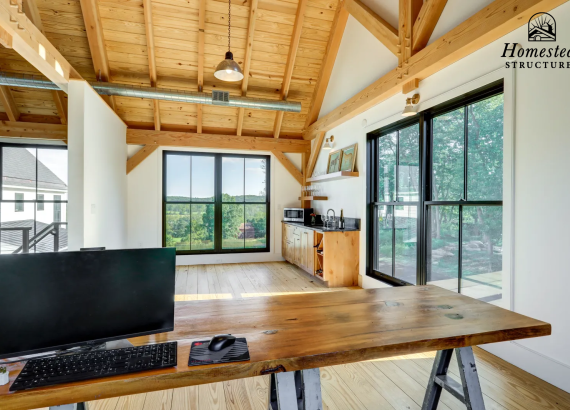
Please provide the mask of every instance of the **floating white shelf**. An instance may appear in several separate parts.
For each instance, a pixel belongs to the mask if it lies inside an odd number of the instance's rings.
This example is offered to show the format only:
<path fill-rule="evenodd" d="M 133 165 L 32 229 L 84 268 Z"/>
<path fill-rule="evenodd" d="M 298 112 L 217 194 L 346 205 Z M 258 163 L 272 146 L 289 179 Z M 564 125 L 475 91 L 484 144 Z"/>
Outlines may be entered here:
<path fill-rule="evenodd" d="M 332 181 L 351 178 L 359 177 L 359 173 L 357 172 L 343 171 L 312 177 L 307 179 L 307 182 L 323 182 Z"/>

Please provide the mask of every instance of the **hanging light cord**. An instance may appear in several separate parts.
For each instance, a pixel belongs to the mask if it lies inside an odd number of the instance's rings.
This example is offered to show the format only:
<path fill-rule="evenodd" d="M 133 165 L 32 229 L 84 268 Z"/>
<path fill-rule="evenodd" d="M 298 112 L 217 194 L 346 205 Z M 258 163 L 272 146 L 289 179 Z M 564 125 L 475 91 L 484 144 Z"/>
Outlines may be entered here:
<path fill-rule="evenodd" d="M 231 0 L 229 0 L 228 17 L 228 51 L 231 51 L 230 45 L 231 37 Z"/>

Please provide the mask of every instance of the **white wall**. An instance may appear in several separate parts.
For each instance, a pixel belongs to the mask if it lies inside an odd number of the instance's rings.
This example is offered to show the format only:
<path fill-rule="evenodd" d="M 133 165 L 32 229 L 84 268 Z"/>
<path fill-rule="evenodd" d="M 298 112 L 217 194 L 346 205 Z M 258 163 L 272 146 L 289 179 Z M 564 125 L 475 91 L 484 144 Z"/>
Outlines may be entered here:
<path fill-rule="evenodd" d="M 127 155 L 126 136 L 126 126 L 97 93 L 85 81 L 70 81 L 68 97 L 69 101 L 68 145 L 69 159 L 69 201 L 68 208 L 69 230 L 69 250 L 76 250 L 82 247 L 105 247 L 109 249 L 125 248 L 127 243 L 127 189 L 126 166 Z"/>
<path fill-rule="evenodd" d="M 190 149 L 164 148 L 156 150 L 128 175 L 128 244 L 129 248 L 162 247 L 162 159 L 164 150 L 192 151 L 197 152 L 235 153 L 252 154 L 252 151 L 225 151 L 202 149 Z M 284 207 L 300 207 L 298 199 L 300 192 L 300 185 L 291 175 L 275 158 L 271 155 L 270 198 L 271 204 L 270 227 L 270 252 L 215 255 L 183 255 L 177 256 L 177 264 L 182 265 L 224 263 L 257 262 L 284 260 L 281 256 L 281 223 Z M 301 154 L 285 154 L 300 170 L 301 164 Z M 139 148 L 135 146 L 129 146 L 129 155 L 133 155 Z M 254 154 L 270 155 L 270 152 L 255 151 Z"/>
<path fill-rule="evenodd" d="M 570 83 L 567 69 L 519 69 L 515 72 L 504 68 L 505 61 L 501 57 L 505 42 L 517 42 L 526 47 L 527 30 L 525 26 L 450 66 L 422 82 L 419 89 L 422 99 L 420 111 L 503 77 L 505 81 L 504 246 L 503 303 L 506 308 L 551 323 L 553 328 L 552 336 L 484 346 L 489 350 L 514 364 L 563 389 L 570 392 L 570 321 L 567 317 L 566 301 L 570 282 L 570 272 L 567 255 L 570 244 L 570 236 L 566 231 L 570 224 L 570 214 L 567 209 L 570 193 L 568 186 L 570 142 L 566 117 L 566 104 L 560 102 L 562 97 L 570 92 Z M 366 205 L 366 180 L 365 151 L 366 133 L 399 120 L 405 103 L 406 95 L 397 95 L 328 132 L 326 136 L 335 135 L 336 149 L 359 142 L 357 166 L 361 176 L 356 180 L 345 180 L 323 184 L 330 201 L 314 204 L 319 213 L 331 207 L 337 212 L 344 207 L 346 216 L 365 219 Z M 366 59 L 338 58 L 334 70 L 340 76 L 349 76 L 367 63 Z M 560 27 L 570 26 L 570 4 L 566 3 L 551 12 Z M 557 44 L 567 49 L 570 45 L 570 32 L 559 30 Z M 365 228 L 361 234 L 361 275 L 364 275 L 365 257 Z M 326 169 L 327 155 L 323 150 L 317 161 L 316 170 Z M 365 276 L 361 278 L 363 287 L 384 286 L 375 280 Z M 447 17 L 458 22 L 465 20 L 460 7 L 455 7 L 457 13 Z M 327 111 L 345 101 L 339 97 L 333 101 L 326 101 Z M 326 90 L 329 98 L 342 93 Z M 480 0 L 479 9 L 489 2 Z M 344 90 L 344 94 L 353 95 L 352 90 Z M 450 4 L 465 2 L 454 0 Z M 330 88 L 338 85 L 332 82 Z M 358 83 L 354 89 L 362 87 Z"/>

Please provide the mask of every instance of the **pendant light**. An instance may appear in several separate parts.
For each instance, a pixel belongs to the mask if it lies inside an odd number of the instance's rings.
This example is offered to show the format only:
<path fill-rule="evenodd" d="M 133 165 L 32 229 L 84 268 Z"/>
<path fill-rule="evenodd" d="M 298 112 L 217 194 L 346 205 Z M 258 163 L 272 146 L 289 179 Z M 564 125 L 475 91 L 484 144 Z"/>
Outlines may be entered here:
<path fill-rule="evenodd" d="M 220 80 L 224 81 L 233 82 L 242 80 L 244 76 L 241 69 L 237 63 L 233 59 L 233 55 L 230 50 L 231 30 L 231 0 L 228 0 L 229 7 L 228 12 L 228 51 L 225 55 L 225 59 L 218 64 L 215 71 L 214 76 Z"/>

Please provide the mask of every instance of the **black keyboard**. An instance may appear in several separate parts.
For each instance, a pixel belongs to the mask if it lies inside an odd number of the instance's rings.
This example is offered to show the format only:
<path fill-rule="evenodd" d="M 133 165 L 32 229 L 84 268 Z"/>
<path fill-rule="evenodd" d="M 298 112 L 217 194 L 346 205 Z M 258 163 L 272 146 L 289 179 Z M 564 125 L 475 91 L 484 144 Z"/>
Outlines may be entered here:
<path fill-rule="evenodd" d="M 32 359 L 28 361 L 12 385 L 9 390 L 14 391 L 91 379 L 156 369 L 177 366 L 177 342 L 165 343 L 118 349 L 93 351 L 56 357 Z"/>

